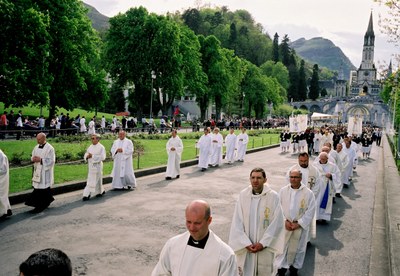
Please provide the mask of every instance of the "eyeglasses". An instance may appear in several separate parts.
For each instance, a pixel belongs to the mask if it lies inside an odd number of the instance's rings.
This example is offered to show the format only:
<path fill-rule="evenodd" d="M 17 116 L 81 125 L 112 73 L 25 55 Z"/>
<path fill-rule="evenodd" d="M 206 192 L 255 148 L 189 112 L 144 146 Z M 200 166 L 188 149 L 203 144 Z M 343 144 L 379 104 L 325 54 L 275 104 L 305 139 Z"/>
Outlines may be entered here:
<path fill-rule="evenodd" d="M 302 178 L 299 176 L 289 176 L 289 178 L 295 178 L 293 179 Z"/>

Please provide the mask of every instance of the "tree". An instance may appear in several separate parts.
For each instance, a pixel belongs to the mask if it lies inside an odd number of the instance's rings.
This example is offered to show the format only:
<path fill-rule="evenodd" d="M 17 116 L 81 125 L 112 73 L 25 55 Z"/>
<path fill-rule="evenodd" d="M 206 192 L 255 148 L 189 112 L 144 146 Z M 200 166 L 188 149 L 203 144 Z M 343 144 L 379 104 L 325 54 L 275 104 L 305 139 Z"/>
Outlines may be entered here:
<path fill-rule="evenodd" d="M 140 119 L 144 110 L 150 110 L 150 106 L 154 105 L 153 113 L 157 113 L 160 107 L 165 114 L 176 97 L 183 95 L 185 69 L 194 68 L 189 66 L 190 58 L 194 58 L 193 62 L 199 63 L 199 56 L 193 53 L 196 49 L 195 40 L 192 48 L 181 44 L 191 42 L 184 36 L 189 35 L 187 31 L 182 31 L 180 26 L 174 21 L 167 17 L 149 14 L 145 8 L 140 7 L 128 10 L 125 14 L 120 14 L 110 19 L 110 29 L 106 38 L 105 59 L 112 79 L 122 86 L 130 83 L 134 83 L 134 90 L 129 95 L 130 106 L 136 110 Z M 193 78 L 201 78 L 197 72 Z M 152 79 L 152 71 L 156 78 Z M 155 90 L 151 91 L 152 83 Z M 182 54 L 188 54 L 185 59 Z M 189 76 L 188 71 L 185 76 Z"/>
<path fill-rule="evenodd" d="M 279 47 L 280 49 L 280 53 L 282 62 L 287 68 L 290 64 L 291 53 L 290 49 L 289 44 L 289 39 L 288 35 L 285 35 Z"/>
<path fill-rule="evenodd" d="M 305 69 L 305 61 L 303 60 L 301 60 L 300 64 L 299 73 L 298 86 L 298 90 L 299 100 L 301 101 L 305 101 L 307 98 L 307 87 Z"/>
<path fill-rule="evenodd" d="M 53 79 L 52 75 L 48 73 L 50 44 L 49 46 L 50 35 L 49 32 L 50 18 L 47 12 L 43 12 L 29 1 L 11 1 L 5 0 L 0 2 L 0 45 L 0 86 L 1 100 L 6 107 L 12 105 L 16 107 L 23 106 L 29 104 L 35 104 L 45 106 L 48 101 L 50 85 Z"/>
<path fill-rule="evenodd" d="M 275 63 L 279 62 L 279 35 L 276 33 L 275 33 L 273 41 L 273 46 L 272 51 L 273 49 L 272 59 Z"/>
<path fill-rule="evenodd" d="M 187 10 L 182 14 L 182 18 L 185 24 L 196 33 L 199 33 L 201 24 L 202 24 L 202 18 L 200 13 L 198 9 L 196 9 L 192 8 Z"/>
<path fill-rule="evenodd" d="M 309 90 L 309 98 L 313 100 L 316 100 L 319 96 L 320 92 L 319 81 L 319 71 L 318 64 L 315 64 L 313 67 L 312 77 L 311 78 Z"/>
<path fill-rule="evenodd" d="M 288 95 L 288 99 L 292 100 L 297 101 L 300 99 L 298 87 L 299 79 L 299 74 L 296 61 L 295 59 L 295 55 L 294 53 L 290 53 L 289 63 L 288 67 L 289 75 L 289 82 Z"/>

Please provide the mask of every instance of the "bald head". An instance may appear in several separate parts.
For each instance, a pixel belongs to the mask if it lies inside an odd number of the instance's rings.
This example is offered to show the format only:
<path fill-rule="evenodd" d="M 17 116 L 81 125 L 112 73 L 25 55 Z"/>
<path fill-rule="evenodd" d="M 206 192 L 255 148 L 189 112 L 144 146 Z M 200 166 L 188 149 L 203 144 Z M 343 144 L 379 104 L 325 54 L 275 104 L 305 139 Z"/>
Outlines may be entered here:
<path fill-rule="evenodd" d="M 186 209 L 186 213 L 191 212 L 199 214 L 203 214 L 204 219 L 208 219 L 211 215 L 211 211 L 210 206 L 206 201 L 202 200 L 194 200 L 187 205 Z"/>
<path fill-rule="evenodd" d="M 38 133 L 36 137 L 37 141 L 38 144 L 41 145 L 42 145 L 46 143 L 46 134 L 42 132 L 40 133 Z"/>
<path fill-rule="evenodd" d="M 330 152 L 330 148 L 327 146 L 323 146 L 321 150 L 322 152 L 329 153 Z"/>

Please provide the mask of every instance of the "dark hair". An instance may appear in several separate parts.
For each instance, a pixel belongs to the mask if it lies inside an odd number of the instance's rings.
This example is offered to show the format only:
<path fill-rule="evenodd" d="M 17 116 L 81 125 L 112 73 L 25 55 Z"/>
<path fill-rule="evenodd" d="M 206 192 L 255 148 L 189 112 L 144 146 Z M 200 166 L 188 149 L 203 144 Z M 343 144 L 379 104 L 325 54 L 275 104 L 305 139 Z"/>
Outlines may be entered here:
<path fill-rule="evenodd" d="M 265 169 L 260 168 L 256 167 L 258 168 L 254 168 L 250 173 L 250 177 L 251 176 L 253 172 L 261 172 L 264 178 L 266 178 L 266 174 L 264 170 Z"/>
<path fill-rule="evenodd" d="M 29 258 L 19 265 L 19 269 L 23 274 L 25 276 L 72 276 L 72 267 L 71 262 L 69 258 L 65 253 L 58 249 L 48 248 L 36 252 L 29 256 Z"/>
<path fill-rule="evenodd" d="M 309 154 L 306 152 L 300 152 L 298 155 L 298 157 L 304 157 L 305 156 L 309 158 Z"/>

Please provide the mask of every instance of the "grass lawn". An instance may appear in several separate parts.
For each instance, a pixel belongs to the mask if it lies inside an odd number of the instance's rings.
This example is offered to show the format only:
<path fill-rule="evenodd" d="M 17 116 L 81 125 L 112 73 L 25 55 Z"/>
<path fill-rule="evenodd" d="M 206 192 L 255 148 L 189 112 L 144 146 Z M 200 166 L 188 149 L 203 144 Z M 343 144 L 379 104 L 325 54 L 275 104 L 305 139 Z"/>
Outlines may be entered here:
<path fill-rule="evenodd" d="M 83 155 L 90 143 L 90 140 L 73 143 L 61 142 L 56 142 L 51 138 L 47 141 L 52 144 L 55 149 L 57 160 L 63 159 L 61 163 L 57 163 L 55 167 L 55 184 L 65 183 L 70 181 L 85 180 L 87 173 L 87 164 L 72 162 L 72 160 L 82 160 Z M 36 143 L 35 139 L 30 140 L 10 141 L 0 141 L 0 147 L 8 157 L 11 163 L 14 155 L 21 155 L 19 158 L 27 165 L 20 167 L 15 167 L 10 168 L 10 193 L 20 192 L 31 188 L 32 167 L 29 162 L 32 150 Z M 133 139 L 142 145 L 143 151 L 134 150 L 140 155 L 134 154 L 133 165 L 135 170 L 163 165 L 167 164 L 166 139 L 155 140 L 143 139 Z M 279 134 L 262 134 L 261 136 L 249 136 L 248 149 L 279 143 Z M 197 154 L 195 146 L 196 139 L 183 139 L 184 149 L 182 156 L 182 161 L 195 159 Z M 106 147 L 108 160 L 104 164 L 103 175 L 110 175 L 112 168 L 112 164 L 110 150 L 114 139 L 102 139 L 101 143 Z M 71 160 L 64 160 L 68 156 Z"/>

